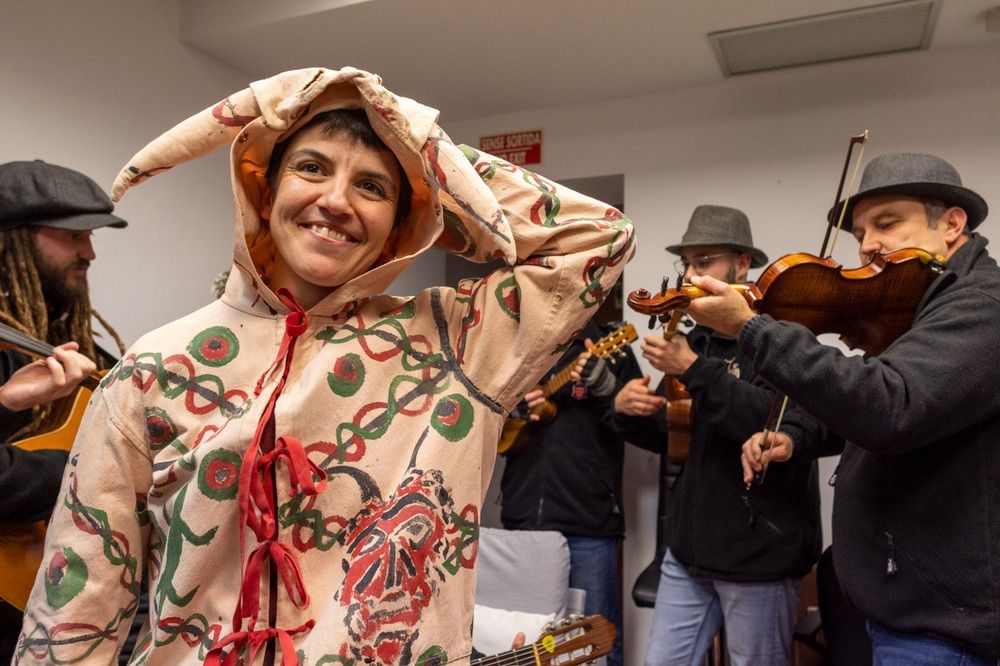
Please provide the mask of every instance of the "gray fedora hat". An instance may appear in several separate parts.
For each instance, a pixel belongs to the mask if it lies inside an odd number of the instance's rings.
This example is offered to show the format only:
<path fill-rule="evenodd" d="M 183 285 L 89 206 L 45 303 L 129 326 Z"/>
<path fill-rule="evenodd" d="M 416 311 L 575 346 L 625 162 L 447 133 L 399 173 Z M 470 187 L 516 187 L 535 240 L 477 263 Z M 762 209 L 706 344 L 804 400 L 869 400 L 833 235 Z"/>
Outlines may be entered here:
<path fill-rule="evenodd" d="M 853 210 L 857 202 L 868 197 L 885 194 L 897 194 L 941 201 L 950 206 L 956 206 L 965 210 L 968 218 L 967 228 L 973 229 L 985 219 L 988 213 L 987 203 L 979 194 L 963 186 L 958 172 L 950 163 L 934 155 L 914 153 L 892 153 L 876 157 L 866 166 L 857 193 L 847 199 L 843 225 L 844 230 L 850 230 L 853 225 Z M 830 219 L 836 224 L 837 217 L 831 209 Z M 843 200 L 839 206 L 846 205 Z"/>
<path fill-rule="evenodd" d="M 91 230 L 102 227 L 125 227 L 128 222 L 112 214 L 113 205 L 108 196 L 91 178 L 74 170 L 39 160 L 10 162 L 0 165 L 0 227 L 5 229 L 31 225 L 79 231 Z"/>
<path fill-rule="evenodd" d="M 699 205 L 694 211 L 680 243 L 666 247 L 667 251 L 679 255 L 682 249 L 689 246 L 706 245 L 718 245 L 731 247 L 736 251 L 749 253 L 751 257 L 751 269 L 768 264 L 768 257 L 764 252 L 753 245 L 749 220 L 743 212 L 737 209 L 718 205 Z"/>

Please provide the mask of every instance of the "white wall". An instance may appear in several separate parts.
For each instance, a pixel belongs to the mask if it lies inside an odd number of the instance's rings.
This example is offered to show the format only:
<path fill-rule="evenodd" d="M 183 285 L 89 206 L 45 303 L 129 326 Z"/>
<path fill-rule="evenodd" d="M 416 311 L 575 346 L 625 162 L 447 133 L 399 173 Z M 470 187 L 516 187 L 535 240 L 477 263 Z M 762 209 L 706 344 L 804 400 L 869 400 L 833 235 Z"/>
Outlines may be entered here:
<path fill-rule="evenodd" d="M 86 172 L 107 190 L 124 163 L 146 143 L 185 118 L 246 86 L 250 78 L 178 43 L 179 10 L 174 2 L 32 0 L 28 2 L 5 2 L 0 37 L 0 161 L 40 159 Z M 228 151 L 223 148 L 210 156 L 179 166 L 129 191 L 115 211 L 131 223 L 126 230 L 101 229 L 95 235 L 96 260 L 89 272 L 93 304 L 129 344 L 144 332 L 196 309 L 214 298 L 210 289 L 213 277 L 230 266 L 232 251 L 232 198 L 228 174 Z M 393 285 L 393 292 L 408 293 L 444 278 L 443 261 L 438 257 L 423 258 Z"/>
<path fill-rule="evenodd" d="M 244 77 L 181 46 L 176 39 L 178 15 L 172 3 L 139 3 L 116 0 L 82 3 L 43 0 L 27 3 L 6 3 L 0 27 L 0 118 L 0 160 L 41 159 L 83 171 L 108 190 L 119 169 L 136 151 L 162 131 L 246 84 Z M 128 194 L 116 211 L 131 223 L 127 230 L 100 229 L 95 235 L 96 260 L 90 273 L 94 305 L 129 343 L 145 331 L 209 302 L 212 277 L 229 266 L 232 218 L 225 155 L 221 153 L 164 174 Z"/>
<path fill-rule="evenodd" d="M 967 184 L 993 203 L 997 213 L 980 228 L 987 235 L 994 234 L 1000 203 L 1000 49 L 995 47 L 938 54 L 915 53 L 769 73 L 729 80 L 724 84 L 641 98 L 522 113 L 452 124 L 443 112 L 442 123 L 452 137 L 476 146 L 480 136 L 526 129 L 544 129 L 543 162 L 536 170 L 556 180 L 625 173 L 625 209 L 637 226 L 638 253 L 625 271 L 625 292 L 641 287 L 656 288 L 671 258 L 662 248 L 681 237 L 694 206 L 703 203 L 727 204 L 743 209 L 750 216 L 756 241 L 773 259 L 793 251 L 819 252 L 826 213 L 833 200 L 849 137 L 866 129 L 872 133 L 865 159 L 887 151 L 935 152 L 955 164 Z M 653 552 L 657 465 L 653 455 L 631 448 L 626 459 L 628 536 L 625 547 L 626 631 L 627 664 L 641 664 L 651 611 L 634 607 L 628 594 L 638 573 L 650 562 Z M 832 492 L 826 484 L 835 462 L 827 459 L 821 467 L 826 539 L 829 543 L 829 515 Z M 858 266 L 854 239 L 842 235 L 834 256 L 847 266 Z M 635 324 L 645 326 L 645 317 L 631 315 Z"/>

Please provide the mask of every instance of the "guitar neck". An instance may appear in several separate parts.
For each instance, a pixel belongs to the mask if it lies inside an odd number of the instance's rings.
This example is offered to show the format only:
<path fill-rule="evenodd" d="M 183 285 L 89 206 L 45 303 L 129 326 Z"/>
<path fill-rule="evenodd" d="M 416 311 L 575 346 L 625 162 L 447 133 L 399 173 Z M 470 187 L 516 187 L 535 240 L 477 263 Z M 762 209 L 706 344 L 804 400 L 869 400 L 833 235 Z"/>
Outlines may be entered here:
<path fill-rule="evenodd" d="M 473 659 L 470 662 L 470 666 L 541 666 L 541 662 L 536 658 L 536 645 L 531 645 L 499 654 Z"/>
<path fill-rule="evenodd" d="M 44 357 L 50 356 L 53 352 L 53 346 L 29 336 L 6 324 L 0 323 L 0 345 L 5 344 L 19 351 L 32 355 Z"/>
<path fill-rule="evenodd" d="M 545 398 L 549 398 L 565 385 L 571 380 L 571 375 L 572 365 L 568 365 L 562 369 L 547 381 L 541 384 L 541 387 Z"/>
<path fill-rule="evenodd" d="M 0 322 L 0 348 L 9 347 L 15 350 L 35 357 L 44 358 L 52 355 L 54 350 L 53 346 L 29 336 L 6 324 Z M 97 372 L 92 372 L 81 382 L 84 387 L 95 390 L 102 378 L 103 373 Z"/>

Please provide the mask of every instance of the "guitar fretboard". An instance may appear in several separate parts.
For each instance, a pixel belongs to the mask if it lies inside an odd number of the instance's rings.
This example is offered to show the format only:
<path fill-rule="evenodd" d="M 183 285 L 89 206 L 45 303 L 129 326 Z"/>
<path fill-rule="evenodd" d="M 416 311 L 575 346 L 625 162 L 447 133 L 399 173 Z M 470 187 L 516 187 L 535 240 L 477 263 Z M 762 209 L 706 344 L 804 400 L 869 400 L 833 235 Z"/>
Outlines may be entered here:
<path fill-rule="evenodd" d="M 6 324 L 0 322 L 0 342 L 5 342 L 19 350 L 44 357 L 51 355 L 54 347 L 29 336 Z"/>
<path fill-rule="evenodd" d="M 517 649 L 497 655 L 483 657 L 471 660 L 470 666 L 534 666 L 538 663 L 535 657 L 535 646 L 531 645 Z"/>
<path fill-rule="evenodd" d="M 52 355 L 54 350 L 53 346 L 29 336 L 6 324 L 0 322 L 0 348 L 6 345 L 24 353 L 44 358 Z M 82 385 L 92 390 L 96 389 L 102 377 L 102 373 L 93 372 L 83 380 Z"/>

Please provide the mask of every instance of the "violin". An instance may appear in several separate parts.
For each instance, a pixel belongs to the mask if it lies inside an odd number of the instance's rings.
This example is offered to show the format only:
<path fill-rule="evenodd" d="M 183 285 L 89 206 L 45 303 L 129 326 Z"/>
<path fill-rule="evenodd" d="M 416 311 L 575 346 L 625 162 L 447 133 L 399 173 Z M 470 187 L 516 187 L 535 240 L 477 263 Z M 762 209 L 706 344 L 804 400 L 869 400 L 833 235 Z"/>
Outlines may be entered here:
<path fill-rule="evenodd" d="M 820 258 L 808 253 L 793 253 L 780 258 L 767 267 L 755 283 L 740 283 L 732 285 L 758 314 L 767 314 L 777 319 L 799 323 L 815 334 L 837 333 L 849 348 L 860 349 L 871 355 L 878 355 L 909 328 L 924 294 L 944 268 L 944 259 L 917 248 L 905 248 L 882 255 L 875 255 L 869 263 L 859 268 L 846 269 L 829 258 Z M 641 289 L 631 292 L 627 300 L 629 306 L 640 313 L 659 316 L 687 307 L 693 299 L 709 295 L 689 283 L 674 289 L 666 289 L 657 294 Z"/>

